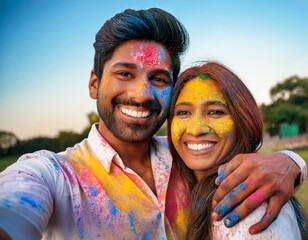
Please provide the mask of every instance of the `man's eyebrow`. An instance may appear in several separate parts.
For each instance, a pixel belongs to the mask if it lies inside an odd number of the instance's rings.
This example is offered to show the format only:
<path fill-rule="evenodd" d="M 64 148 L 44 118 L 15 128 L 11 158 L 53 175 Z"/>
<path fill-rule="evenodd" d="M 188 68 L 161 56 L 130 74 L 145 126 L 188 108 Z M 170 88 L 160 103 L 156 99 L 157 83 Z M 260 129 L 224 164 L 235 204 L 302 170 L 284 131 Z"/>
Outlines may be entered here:
<path fill-rule="evenodd" d="M 158 74 L 164 74 L 168 76 L 168 77 L 172 77 L 172 72 L 169 71 L 164 69 L 157 69 L 153 71 Z"/>
<path fill-rule="evenodd" d="M 111 66 L 113 67 L 111 68 L 124 67 L 132 69 L 137 69 L 137 65 L 133 63 L 125 62 L 117 62 Z"/>

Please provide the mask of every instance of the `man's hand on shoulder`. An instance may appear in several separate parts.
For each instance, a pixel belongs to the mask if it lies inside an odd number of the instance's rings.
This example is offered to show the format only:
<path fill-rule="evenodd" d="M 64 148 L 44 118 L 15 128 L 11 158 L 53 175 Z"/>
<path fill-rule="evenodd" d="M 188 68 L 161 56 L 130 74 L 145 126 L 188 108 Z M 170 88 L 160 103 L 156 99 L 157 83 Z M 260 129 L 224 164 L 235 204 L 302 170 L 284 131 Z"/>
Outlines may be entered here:
<path fill-rule="evenodd" d="M 265 229 L 275 220 L 284 204 L 290 199 L 294 191 L 294 185 L 300 174 L 300 169 L 294 161 L 286 155 L 282 153 L 276 153 L 267 155 L 254 153 L 249 154 L 241 154 L 236 156 L 229 162 L 218 169 L 218 177 L 215 184 L 219 185 L 213 197 L 213 220 L 219 220 L 225 216 L 224 222 L 227 227 L 231 227 L 240 221 L 248 215 L 264 202 L 268 200 L 268 206 L 266 212 L 260 221 L 249 228 L 249 231 L 252 235 L 258 233 Z"/>

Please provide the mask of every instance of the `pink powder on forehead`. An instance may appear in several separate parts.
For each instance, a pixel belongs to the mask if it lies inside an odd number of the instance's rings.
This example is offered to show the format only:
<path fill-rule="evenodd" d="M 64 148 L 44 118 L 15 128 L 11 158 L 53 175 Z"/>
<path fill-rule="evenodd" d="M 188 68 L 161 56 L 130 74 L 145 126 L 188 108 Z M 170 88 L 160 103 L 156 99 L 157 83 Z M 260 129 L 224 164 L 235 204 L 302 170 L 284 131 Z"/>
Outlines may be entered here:
<path fill-rule="evenodd" d="M 139 46 L 134 46 L 132 51 L 131 54 L 135 61 L 142 65 L 145 64 L 152 65 L 156 65 L 160 64 L 161 60 L 165 59 L 164 58 L 164 52 L 163 48 L 159 48 L 156 46 L 152 44 L 151 45 L 143 46 L 145 45 Z"/>

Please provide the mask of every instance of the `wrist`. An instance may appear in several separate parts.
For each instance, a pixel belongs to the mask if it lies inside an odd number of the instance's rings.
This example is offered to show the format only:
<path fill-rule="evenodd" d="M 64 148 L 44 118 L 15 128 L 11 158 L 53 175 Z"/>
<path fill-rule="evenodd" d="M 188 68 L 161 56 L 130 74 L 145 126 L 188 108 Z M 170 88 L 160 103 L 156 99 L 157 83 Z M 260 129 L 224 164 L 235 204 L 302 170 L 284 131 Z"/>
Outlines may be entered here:
<path fill-rule="evenodd" d="M 294 177 L 294 185 L 295 191 L 307 177 L 307 167 L 305 161 L 297 154 L 292 151 L 286 150 L 285 150 L 277 152 L 287 156 L 291 161 L 292 159 L 290 166 L 290 171 L 291 172 L 287 173 Z"/>

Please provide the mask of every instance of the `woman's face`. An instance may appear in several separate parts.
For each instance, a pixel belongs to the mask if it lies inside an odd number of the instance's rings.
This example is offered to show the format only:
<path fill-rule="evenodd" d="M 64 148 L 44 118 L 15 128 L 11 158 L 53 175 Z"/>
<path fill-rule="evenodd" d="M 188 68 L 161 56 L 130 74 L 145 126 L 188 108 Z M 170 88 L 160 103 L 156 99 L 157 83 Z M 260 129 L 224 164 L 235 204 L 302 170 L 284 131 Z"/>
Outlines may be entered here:
<path fill-rule="evenodd" d="M 229 111 L 226 101 L 221 92 L 217 83 L 214 80 L 197 77 L 187 82 L 181 91 L 175 105 L 174 114 L 171 125 L 171 133 L 172 141 L 177 151 L 188 167 L 194 171 L 198 181 L 204 176 L 205 170 L 207 170 L 227 156 L 234 146 L 236 137 L 234 123 Z"/>

